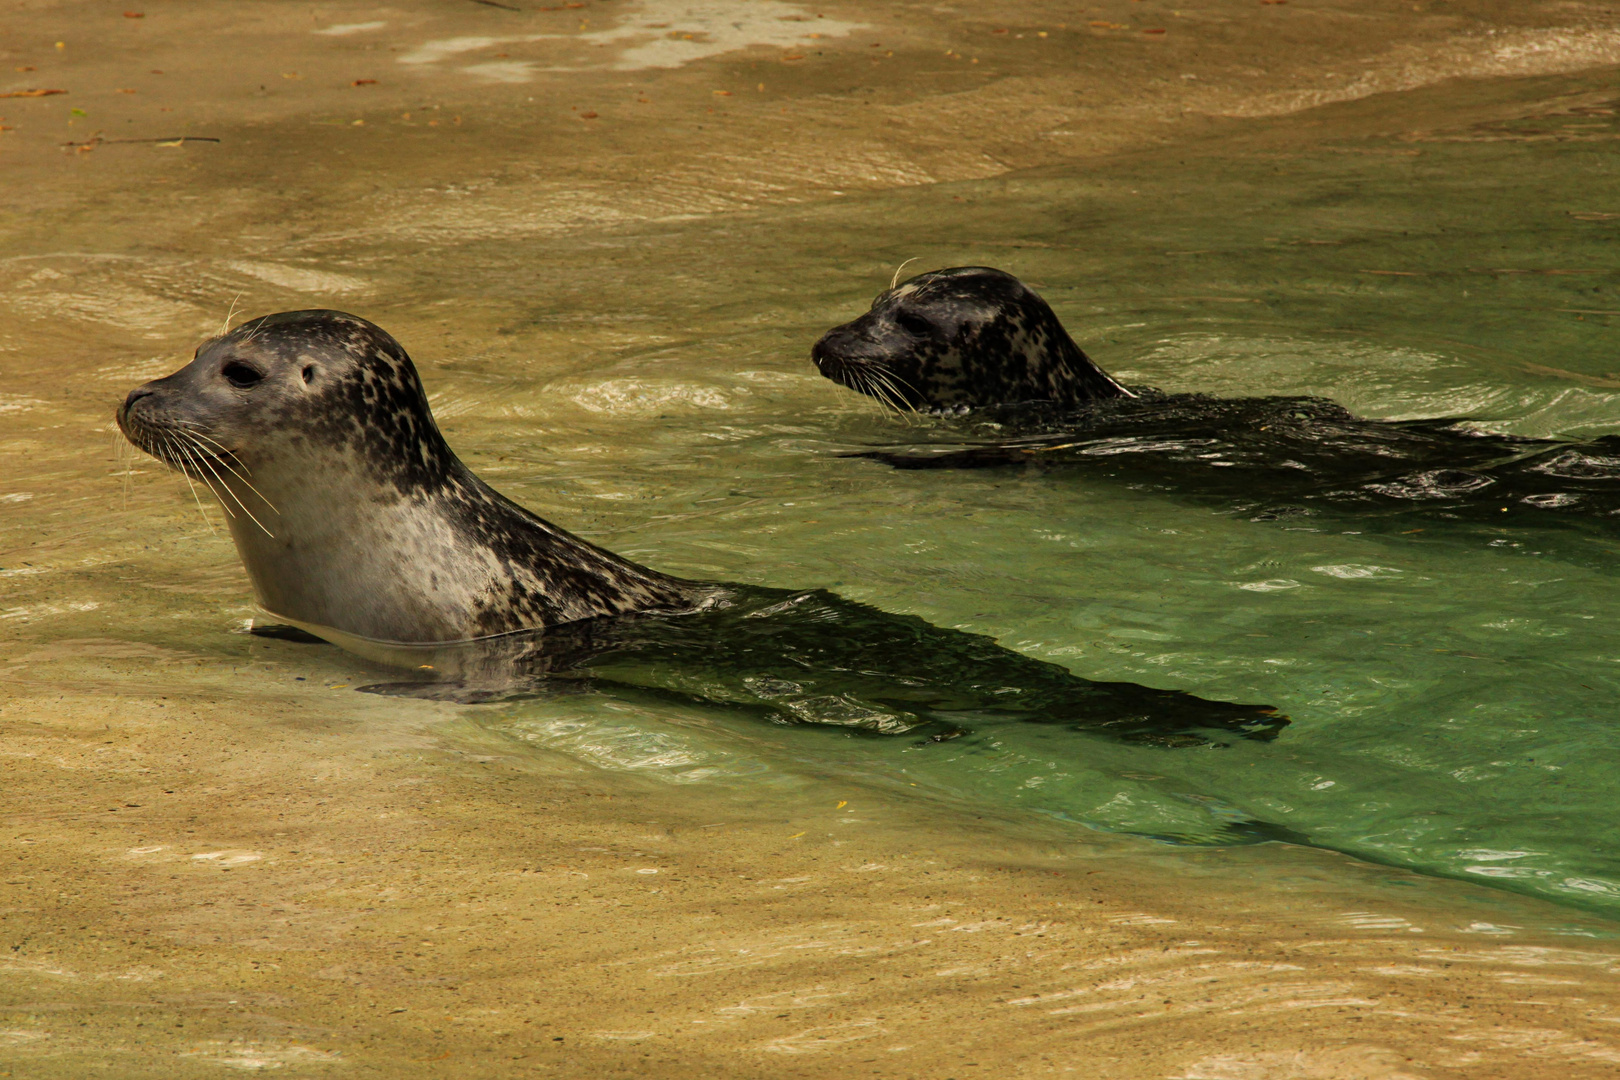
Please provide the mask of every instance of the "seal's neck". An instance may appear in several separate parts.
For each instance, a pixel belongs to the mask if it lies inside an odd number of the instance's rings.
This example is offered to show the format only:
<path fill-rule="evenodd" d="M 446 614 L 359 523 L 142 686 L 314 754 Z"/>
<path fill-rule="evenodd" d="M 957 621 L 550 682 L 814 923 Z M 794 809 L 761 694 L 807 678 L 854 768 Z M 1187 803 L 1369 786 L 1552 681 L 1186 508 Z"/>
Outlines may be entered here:
<path fill-rule="evenodd" d="M 233 537 L 262 607 L 291 622 L 330 628 L 362 638 L 394 642 L 440 642 L 462 640 L 635 611 L 689 609 L 700 587 L 634 564 L 555 527 L 495 492 L 451 454 L 436 482 L 422 486 L 380 477 L 352 452 L 334 454 L 328 446 L 304 461 L 294 452 L 255 470 L 251 481 L 262 495 L 233 486 L 263 527 L 241 512 L 229 520 Z"/>

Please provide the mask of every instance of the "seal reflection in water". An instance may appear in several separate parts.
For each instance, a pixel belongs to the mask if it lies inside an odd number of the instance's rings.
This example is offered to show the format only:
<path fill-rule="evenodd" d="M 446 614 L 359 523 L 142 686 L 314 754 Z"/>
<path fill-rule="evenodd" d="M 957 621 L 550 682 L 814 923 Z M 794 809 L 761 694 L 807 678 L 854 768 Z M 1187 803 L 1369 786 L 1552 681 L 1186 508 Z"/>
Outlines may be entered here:
<path fill-rule="evenodd" d="M 943 433 L 956 441 L 860 454 L 907 469 L 1024 466 L 1090 469 L 1189 495 L 1212 497 L 1263 519 L 1315 512 L 1317 507 L 1383 515 L 1414 512 L 1503 524 L 1522 519 L 1620 523 L 1620 438 L 1606 437 L 1583 443 L 1482 435 L 1452 419 L 1388 422 L 1362 420 L 1325 398 L 1304 397 L 1217 398 L 1126 387 L 1109 377 L 1077 346 L 1045 301 L 1011 274 L 989 267 L 962 267 L 922 274 L 880 294 L 867 313 L 826 333 L 812 348 L 812 360 L 823 376 L 895 408 L 962 417 Z"/>
<path fill-rule="evenodd" d="M 211 489 L 227 510 L 231 533 L 261 605 L 280 620 L 370 658 L 440 680 L 372 688 L 463 701 L 490 700 L 568 686 L 741 708 L 782 723 L 808 723 L 942 740 L 1007 720 L 1047 723 L 1163 745 L 1205 744 L 1224 733 L 1266 740 L 1288 722 L 1268 707 L 1231 704 L 1125 683 L 1092 682 L 974 635 L 883 612 L 821 590 L 798 592 L 684 580 L 641 567 L 549 524 L 491 489 L 456 457 L 434 423 L 416 369 L 395 339 L 364 319 L 333 311 L 299 311 L 260 318 L 203 345 L 186 368 L 132 391 L 117 414 L 120 427 L 133 443 Z"/>

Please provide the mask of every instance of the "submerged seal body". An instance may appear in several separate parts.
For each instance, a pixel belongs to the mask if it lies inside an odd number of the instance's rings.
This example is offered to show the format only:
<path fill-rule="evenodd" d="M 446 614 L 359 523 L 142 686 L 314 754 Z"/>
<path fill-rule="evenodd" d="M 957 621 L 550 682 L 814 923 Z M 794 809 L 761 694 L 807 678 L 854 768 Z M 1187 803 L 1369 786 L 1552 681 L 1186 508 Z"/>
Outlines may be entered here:
<path fill-rule="evenodd" d="M 1308 397 L 1221 398 L 1125 387 L 1106 374 L 1076 345 L 1045 301 L 1012 275 L 989 267 L 963 267 L 922 274 L 878 295 L 868 313 L 826 332 L 812 347 L 812 360 L 823 376 L 893 407 L 964 417 L 935 430 L 956 440 L 861 453 L 904 469 L 1016 466 L 1100 471 L 1133 483 L 1220 502 L 1263 518 L 1315 513 L 1319 508 L 1387 516 L 1413 513 L 1507 524 L 1512 520 L 1584 519 L 1612 528 L 1620 518 L 1620 436 L 1579 443 L 1484 434 L 1454 418 L 1393 422 L 1362 419 L 1327 399 Z"/>
<path fill-rule="evenodd" d="M 820 591 L 798 592 L 683 580 L 633 563 L 557 528 L 490 489 L 457 458 L 435 425 L 415 367 L 395 339 L 364 319 L 334 311 L 300 311 L 259 318 L 203 345 L 183 370 L 133 390 L 118 411 L 118 424 L 132 442 L 210 488 L 230 515 L 230 530 L 261 605 L 290 624 L 370 658 L 463 683 L 407 686 L 401 691 L 473 702 L 536 691 L 540 680 L 591 685 L 761 713 L 778 722 L 816 724 L 887 734 L 924 730 L 937 740 L 962 735 L 962 716 L 1054 724 L 1168 745 L 1206 742 L 1209 730 L 1269 739 L 1288 722 L 1269 707 L 1232 704 L 1126 683 L 1097 683 L 999 646 L 991 639 L 888 613 Z"/>

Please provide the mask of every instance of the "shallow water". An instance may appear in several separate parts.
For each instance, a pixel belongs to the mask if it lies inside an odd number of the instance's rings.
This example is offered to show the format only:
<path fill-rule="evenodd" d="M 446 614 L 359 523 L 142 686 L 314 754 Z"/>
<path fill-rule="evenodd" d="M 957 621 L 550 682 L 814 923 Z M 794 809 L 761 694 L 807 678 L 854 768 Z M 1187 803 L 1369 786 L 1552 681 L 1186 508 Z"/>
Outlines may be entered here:
<path fill-rule="evenodd" d="M 779 586 L 813 586 L 997 639 L 1083 674 L 1279 705 L 1294 721 L 1278 742 L 1199 752 L 1107 746 L 1064 732 L 1002 730 L 986 745 L 915 750 L 781 733 L 750 741 L 762 770 L 808 755 L 827 767 L 1110 830 L 1209 836 L 1231 820 L 1263 819 L 1366 858 L 1620 913 L 1620 854 L 1612 848 L 1617 744 L 1610 705 L 1620 644 L 1606 627 L 1616 584 L 1599 559 L 1558 559 L 1559 532 L 1415 524 L 1410 535 L 1364 536 L 1353 523 L 1250 523 L 1168 496 L 1082 476 L 898 473 L 837 451 L 927 436 L 935 421 L 892 418 L 814 376 L 803 355 L 817 331 L 862 309 L 886 265 L 994 263 L 1036 282 L 1091 354 L 1115 374 L 1180 392 L 1322 394 L 1370 417 L 1469 416 L 1489 430 L 1532 435 L 1588 435 L 1620 430 L 1609 317 L 1620 276 L 1613 268 L 1615 87 L 1591 78 L 1518 85 L 1524 118 L 1330 142 L 1308 154 L 1289 151 L 1286 131 L 1250 145 L 1199 146 L 1174 163 L 1146 159 L 858 198 L 746 220 L 639 228 L 576 250 L 550 243 L 543 265 L 508 247 L 473 245 L 456 252 L 458 278 L 494 305 L 495 355 L 430 364 L 453 441 L 507 492 L 566 522 L 595 519 L 593 537 L 674 573 Z M 524 372 L 565 326 L 657 326 L 660 339 L 576 345 L 577 375 Z M 507 708 L 495 723 L 534 738 L 579 740 L 580 705 Z M 659 766 L 686 777 L 715 767 L 695 744 Z M 636 263 L 633 296 L 602 253 L 620 246 Z M 655 722 L 645 733 L 650 748 L 671 739 Z M 1423 117 L 1443 125 L 1444 94 Z"/>
<path fill-rule="evenodd" d="M 1590 436 L 1620 429 L 1620 383 L 1610 345 L 1620 271 L 1614 271 L 1616 84 L 1588 75 L 1493 87 L 1499 118 L 1449 127 L 1446 88 L 1407 110 L 1394 137 L 1378 102 L 1335 107 L 1344 135 L 1300 149 L 1287 122 L 1179 152 L 770 210 L 549 235 L 538 241 L 422 239 L 389 225 L 340 244 L 310 240 L 306 269 L 227 264 L 262 281 L 251 308 L 294 305 L 310 293 L 360 309 L 392 330 L 417 357 L 446 434 L 473 466 L 510 496 L 603 544 L 676 574 L 783 587 L 813 587 L 982 634 L 1082 675 L 1279 705 L 1294 721 L 1278 742 L 1189 751 L 1110 745 L 1064 731 L 998 729 L 993 740 L 922 748 L 772 729 L 695 734 L 661 714 L 594 699 L 486 707 L 476 723 L 620 767 L 654 770 L 682 783 L 814 768 L 1099 829 L 1216 841 L 1230 822 L 1259 819 L 1364 858 L 1543 896 L 1604 913 L 1620 912 L 1620 855 L 1613 847 L 1617 744 L 1609 706 L 1620 643 L 1606 627 L 1617 584 L 1600 559 L 1561 560 L 1557 530 L 1414 528 L 1408 535 L 1367 536 L 1350 521 L 1257 523 L 1097 476 L 899 473 L 839 452 L 935 436 L 942 422 L 895 417 L 815 376 L 805 352 L 818 331 L 861 310 L 895 265 L 997 264 L 1035 283 L 1098 362 L 1120 377 L 1180 392 L 1322 394 L 1368 417 L 1468 416 L 1493 432 Z M 57 313 L 133 286 L 173 296 L 187 268 L 61 255 L 11 263 L 13 307 Z M 154 641 L 194 633 L 196 597 L 225 593 L 233 616 L 250 612 L 226 541 L 201 535 L 169 481 L 145 473 L 129 489 L 132 509 L 170 503 L 198 558 L 180 602 L 134 604 Z M 14 555 L 6 564 L 11 624 L 106 620 L 126 587 L 84 568 L 44 576 Z M 100 521 L 77 537 L 77 564 L 144 559 Z M 8 497 L 12 516 L 42 520 L 63 510 L 42 473 Z M 101 365 L 108 397 L 179 362 L 156 355 Z M 16 420 L 48 420 L 51 405 L 11 394 Z"/>
<path fill-rule="evenodd" d="M 392 753 L 384 774 L 405 791 L 453 760 L 518 762 L 495 798 L 465 778 L 444 785 L 445 804 L 477 808 L 467 837 L 525 836 L 535 806 L 576 782 L 697 827 L 750 816 L 792 842 L 854 837 L 984 865 L 1138 868 L 1155 905 L 1197 890 L 1256 899 L 1161 932 L 1212 934 L 1227 921 L 1291 941 L 1287 903 L 1338 905 L 1331 919 L 1303 915 L 1304 935 L 1367 933 L 1369 962 L 1407 978 L 1425 929 L 1513 942 L 1610 935 L 1620 899 L 1612 697 L 1620 646 L 1607 626 L 1617 587 L 1601 535 L 1432 523 L 1378 536 L 1347 519 L 1259 522 L 1181 496 L 1081 474 L 898 472 L 846 452 L 951 437 L 940 421 L 893 416 L 816 375 L 807 348 L 822 330 L 857 314 L 900 266 L 999 265 L 1035 284 L 1098 363 L 1123 379 L 1183 392 L 1324 395 L 1369 418 L 1465 416 L 1504 434 L 1588 436 L 1620 431 L 1620 366 L 1613 357 L 1617 75 L 1601 71 L 1431 86 L 1268 120 L 1222 121 L 1133 153 L 1005 172 L 942 149 L 930 173 L 909 173 L 875 150 L 720 161 L 681 158 L 649 177 L 578 151 L 575 133 L 525 141 L 491 120 L 459 160 L 415 116 L 290 122 L 259 97 L 230 157 L 187 144 L 118 191 L 109 145 L 72 159 L 83 191 L 117 191 L 70 207 L 43 183 L 10 213 L 0 292 L 0 623 L 18 688 L 41 717 L 57 699 L 82 753 L 6 714 L 29 759 L 112 790 L 189 769 L 190 727 L 272 752 L 201 794 L 186 828 L 224 834 L 275 792 L 290 816 Z M 1277 740 L 1211 748 L 1130 746 L 1036 726 L 986 725 L 981 737 L 922 746 L 599 693 L 464 708 L 353 694 L 386 674 L 329 648 L 255 639 L 240 632 L 257 613 L 215 508 L 155 465 L 121 451 L 109 415 L 131 385 L 177 368 L 234 305 L 239 314 L 327 304 L 359 312 L 393 332 L 416 359 L 451 444 L 494 486 L 572 531 L 673 574 L 839 595 L 978 634 L 1081 675 L 1280 706 L 1293 721 Z M 386 853 L 346 885 L 361 896 L 399 867 L 439 870 L 436 856 L 390 848 L 399 807 L 354 803 L 332 818 L 350 845 L 325 856 Z M 553 41 L 473 48 L 457 78 L 543 77 Z M 1607 978 L 1608 962 L 1534 947 L 1477 961 L 1508 988 L 1555 963 Z M 176 756 L 107 779 L 90 767 L 132 730 L 172 732 Z M 105 819 L 30 805 L 17 818 L 47 835 L 60 814 L 98 847 Z M 346 88 L 365 31 L 318 39 Z M 591 160 L 590 174 L 546 173 L 543 158 L 558 145 Z M 1362 861 L 1263 843 L 1282 830 Z M 191 841 L 129 836 L 156 864 Z M 665 841 L 628 834 L 608 843 L 619 862 Z M 410 44 L 502 33 L 433 25 Z M 662 916 L 625 939 L 647 965 Z M 1152 927 L 1162 916 L 1109 909 L 1109 925 Z M 774 850 L 747 838 L 733 854 L 773 866 Z M 191 854 L 226 873 L 235 846 Z M 725 60 L 727 86 L 754 83 L 747 64 Z M 328 938 L 263 930 L 282 949 Z M 441 48 L 422 79 L 464 62 Z M 304 56 L 273 78 L 324 69 Z M 1063 966 L 1041 977 L 1078 994 Z M 287 896 L 316 888 L 287 870 Z M 1565 981 L 1594 1003 L 1609 990 Z M 336 943 L 351 932 L 310 917 Z"/>

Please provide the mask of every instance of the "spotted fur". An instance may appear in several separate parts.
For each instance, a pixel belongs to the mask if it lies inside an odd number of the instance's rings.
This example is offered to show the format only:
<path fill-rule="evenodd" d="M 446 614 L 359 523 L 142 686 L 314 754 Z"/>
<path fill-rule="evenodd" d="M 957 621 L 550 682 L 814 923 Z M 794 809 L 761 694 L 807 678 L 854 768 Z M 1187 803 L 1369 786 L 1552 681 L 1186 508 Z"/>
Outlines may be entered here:
<path fill-rule="evenodd" d="M 1130 394 L 1086 357 L 1045 301 L 1012 274 L 986 267 L 960 267 L 923 274 L 878 295 L 867 314 L 826 332 L 812 349 L 812 360 L 824 376 L 901 409 L 944 410 L 1033 402 L 1074 406 Z"/>
<path fill-rule="evenodd" d="M 630 612 L 690 610 L 707 588 L 657 573 L 572 536 L 500 495 L 460 462 L 436 426 L 413 362 L 394 338 L 366 320 L 340 312 L 317 310 L 280 313 L 253 321 L 203 345 L 185 369 L 131 391 L 117 418 L 129 440 L 212 488 L 229 514 L 233 537 L 263 607 L 287 620 L 376 640 L 408 642 L 462 640 Z"/>

